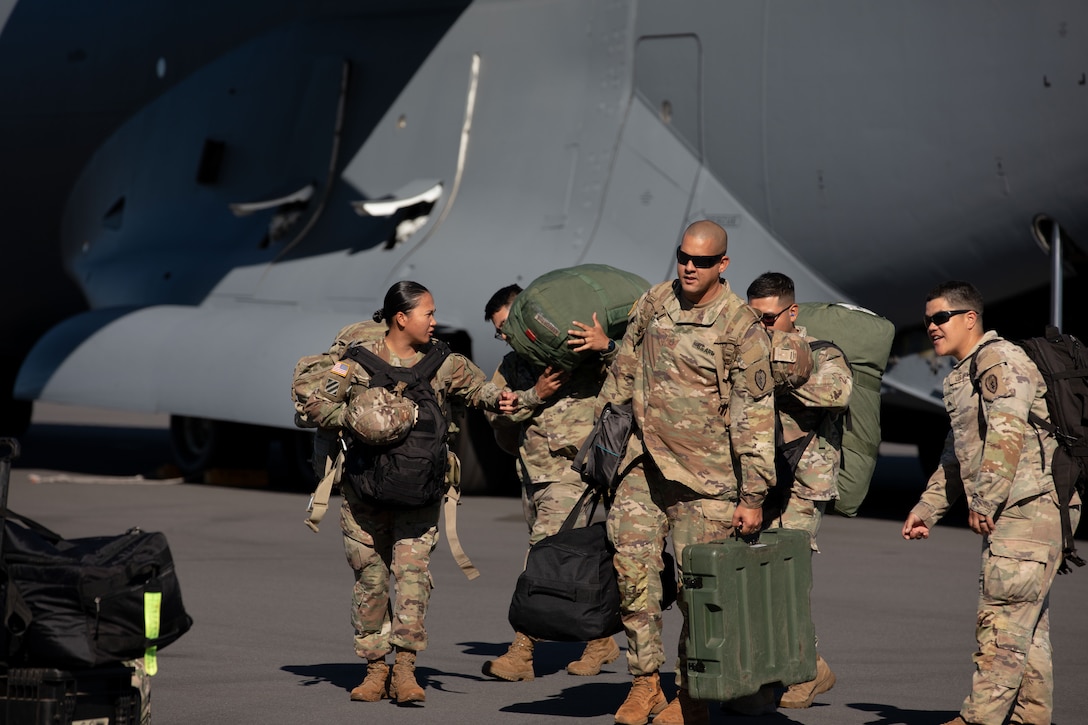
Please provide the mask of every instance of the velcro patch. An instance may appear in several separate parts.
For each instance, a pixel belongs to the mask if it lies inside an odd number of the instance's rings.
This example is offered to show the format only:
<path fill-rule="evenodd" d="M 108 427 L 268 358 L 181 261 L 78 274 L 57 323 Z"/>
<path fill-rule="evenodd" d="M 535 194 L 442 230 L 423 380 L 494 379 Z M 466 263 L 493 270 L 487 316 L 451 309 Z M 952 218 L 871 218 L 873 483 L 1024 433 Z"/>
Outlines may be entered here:
<path fill-rule="evenodd" d="M 797 362 L 797 352 L 795 349 L 783 347 L 777 347 L 772 350 L 772 362 L 778 362 L 793 363 Z"/>
<path fill-rule="evenodd" d="M 351 370 L 346 361 L 339 361 L 331 368 L 330 373 L 346 378 Z"/>
<path fill-rule="evenodd" d="M 559 336 L 559 329 L 555 324 L 541 313 L 539 312 L 535 314 L 533 319 L 537 321 L 540 325 L 549 331 L 552 335 Z"/>
<path fill-rule="evenodd" d="M 980 384 L 982 397 L 987 401 L 991 401 L 998 398 L 1006 397 L 1009 395 L 1002 369 L 1005 365 L 999 364 L 982 373 Z"/>

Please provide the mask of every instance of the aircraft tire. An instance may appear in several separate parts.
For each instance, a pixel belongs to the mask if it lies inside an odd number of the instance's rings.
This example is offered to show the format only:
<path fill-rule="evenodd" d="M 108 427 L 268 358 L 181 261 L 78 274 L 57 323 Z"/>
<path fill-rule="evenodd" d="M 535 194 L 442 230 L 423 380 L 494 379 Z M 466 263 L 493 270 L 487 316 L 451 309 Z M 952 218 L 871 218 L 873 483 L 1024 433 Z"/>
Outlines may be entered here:
<path fill-rule="evenodd" d="M 172 415 L 170 419 L 170 444 L 175 463 L 187 482 L 203 482 L 207 470 L 215 468 L 264 468 L 267 462 L 268 439 L 263 429 L 259 427 L 195 417 Z"/>

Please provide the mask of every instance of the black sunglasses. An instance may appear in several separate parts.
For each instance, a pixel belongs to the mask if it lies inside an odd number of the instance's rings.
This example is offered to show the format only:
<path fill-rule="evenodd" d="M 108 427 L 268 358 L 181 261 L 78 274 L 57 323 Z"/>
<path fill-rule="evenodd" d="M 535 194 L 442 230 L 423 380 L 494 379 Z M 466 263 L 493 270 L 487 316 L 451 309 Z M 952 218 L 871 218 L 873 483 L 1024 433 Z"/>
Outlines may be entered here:
<path fill-rule="evenodd" d="M 791 307 L 787 306 L 775 314 L 767 313 L 762 314 L 761 320 L 764 325 L 769 327 L 774 325 L 777 319 Z"/>
<path fill-rule="evenodd" d="M 690 261 L 696 268 L 705 269 L 710 268 L 718 264 L 725 254 L 713 255 L 691 255 L 685 252 L 678 246 L 676 252 L 676 260 L 682 266 L 686 266 Z"/>
<path fill-rule="evenodd" d="M 923 316 L 926 329 L 931 323 L 940 326 L 948 322 L 954 316 L 964 314 L 974 310 L 962 309 L 949 311 L 941 311 L 936 313 L 932 316 Z"/>

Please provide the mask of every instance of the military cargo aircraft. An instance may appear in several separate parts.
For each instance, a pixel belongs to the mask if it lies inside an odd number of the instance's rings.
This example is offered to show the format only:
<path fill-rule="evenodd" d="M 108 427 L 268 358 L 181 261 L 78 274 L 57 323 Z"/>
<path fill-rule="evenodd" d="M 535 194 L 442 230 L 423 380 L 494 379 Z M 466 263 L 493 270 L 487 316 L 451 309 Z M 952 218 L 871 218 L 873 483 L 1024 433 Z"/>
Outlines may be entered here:
<path fill-rule="evenodd" d="M 298 357 L 325 349 L 340 326 L 372 315 L 392 281 L 413 278 L 433 290 L 444 334 L 489 371 L 505 350 L 483 318 L 483 305 L 496 288 L 585 261 L 612 264 L 657 282 L 674 275 L 673 248 L 686 224 L 701 217 L 717 220 L 730 232 L 730 280 L 737 290 L 769 268 L 793 276 L 801 300 L 847 301 L 868 307 L 897 323 L 904 363 L 886 376 L 890 396 L 904 416 L 886 416 L 888 435 L 911 441 L 927 437 L 911 409 L 934 410 L 940 367 L 908 354 L 927 348 L 919 322 L 923 293 L 944 278 L 971 279 L 989 300 L 1022 311 L 1030 300 L 1033 326 L 1045 323 L 1049 261 L 1038 245 L 1088 238 L 1088 6 L 1076 0 L 877 3 L 849 0 L 735 2 L 719 0 L 239 0 L 90 4 L 72 0 L 0 2 L 0 172 L 4 217 L 0 294 L 5 339 L 0 361 L 5 427 L 26 423 L 33 400 L 171 414 L 175 448 L 184 470 L 197 472 L 246 440 L 296 441 L 287 390 Z"/>

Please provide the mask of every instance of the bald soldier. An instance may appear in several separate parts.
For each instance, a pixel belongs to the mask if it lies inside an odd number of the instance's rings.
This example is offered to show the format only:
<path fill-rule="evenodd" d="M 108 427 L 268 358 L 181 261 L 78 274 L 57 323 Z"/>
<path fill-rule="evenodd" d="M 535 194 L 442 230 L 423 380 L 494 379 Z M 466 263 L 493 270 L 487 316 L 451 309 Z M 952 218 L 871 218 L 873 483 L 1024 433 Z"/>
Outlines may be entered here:
<path fill-rule="evenodd" d="M 770 370 L 770 340 L 758 314 L 733 292 L 721 276 L 729 265 L 726 230 L 711 221 L 700 221 L 688 226 L 676 251 L 677 280 L 654 286 L 636 302 L 626 333 L 597 400 L 597 415 L 606 403 L 632 403 L 637 423 L 636 436 L 630 443 L 606 526 L 616 551 L 614 560 L 621 592 L 621 614 L 628 641 L 627 663 L 634 680 L 630 692 L 614 718 L 620 725 L 643 725 L 653 715 L 655 725 L 709 722 L 707 705 L 690 699 L 686 681 L 688 609 L 682 589 L 677 600 L 684 620 L 679 639 L 678 697 L 668 704 L 661 688 L 658 670 L 665 660 L 662 638 L 661 589 L 662 549 L 669 534 L 678 564 L 687 545 L 725 539 L 736 531 L 748 535 L 760 531 L 765 493 L 774 482 L 774 387 Z"/>
<path fill-rule="evenodd" d="M 1044 378 L 1022 348 L 983 328 L 983 299 L 972 284 L 953 280 L 937 286 L 926 299 L 924 322 L 937 354 L 952 356 L 957 362 L 944 381 L 944 402 L 952 424 L 938 468 L 902 527 L 902 536 L 909 540 L 928 539 L 932 527 L 962 495 L 967 498 L 970 528 L 983 539 L 972 688 L 957 717 L 944 725 L 1032 725 L 1052 722 L 1053 676 L 1049 628 L 1049 592 L 1062 558 L 1062 534 L 1059 504 L 1051 468 L 1057 443 L 1047 431 L 1028 422 L 1030 413 L 1049 422 Z M 1080 499 L 1074 497 L 1069 510 L 1074 532 L 1080 519 Z"/>

